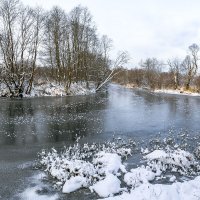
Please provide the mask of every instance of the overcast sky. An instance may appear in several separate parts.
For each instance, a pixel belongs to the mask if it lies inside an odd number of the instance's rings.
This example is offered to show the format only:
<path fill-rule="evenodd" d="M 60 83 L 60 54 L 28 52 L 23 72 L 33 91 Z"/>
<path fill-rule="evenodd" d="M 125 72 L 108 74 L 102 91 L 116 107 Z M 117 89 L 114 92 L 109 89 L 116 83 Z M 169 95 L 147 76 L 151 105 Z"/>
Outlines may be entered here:
<path fill-rule="evenodd" d="M 88 7 L 98 28 L 98 33 L 102 35 L 105 34 L 112 38 L 114 46 L 113 54 L 119 50 L 127 50 L 132 58 L 131 63 L 136 64 L 142 59 L 149 57 L 154 57 L 165 60 L 174 57 L 184 57 L 187 52 L 187 47 L 193 43 L 200 44 L 200 0 L 22 0 L 23 4 L 28 4 L 32 6 L 41 6 L 47 10 L 51 8 L 52 6 L 57 5 L 68 12 L 74 7 L 80 4 L 80 5 Z"/>

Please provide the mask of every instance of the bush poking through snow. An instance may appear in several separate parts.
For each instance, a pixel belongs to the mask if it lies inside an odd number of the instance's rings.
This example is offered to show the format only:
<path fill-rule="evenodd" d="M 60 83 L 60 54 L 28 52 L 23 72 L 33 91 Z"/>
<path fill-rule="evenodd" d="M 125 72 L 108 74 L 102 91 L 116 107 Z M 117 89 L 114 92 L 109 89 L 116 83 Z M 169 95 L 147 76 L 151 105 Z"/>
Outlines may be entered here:
<path fill-rule="evenodd" d="M 161 173 L 166 171 L 169 170 L 173 172 L 179 172 L 179 173 L 184 175 L 189 174 L 191 175 L 196 173 L 199 169 L 199 167 L 197 162 L 192 154 L 186 151 L 178 149 L 179 150 L 174 150 L 169 149 L 165 150 L 156 150 L 150 153 L 143 157 L 146 158 L 148 160 L 148 164 L 152 169 L 154 171 L 159 175 Z"/>
<path fill-rule="evenodd" d="M 127 156 L 131 154 L 131 148 L 126 148 L 127 144 L 127 143 L 120 142 L 116 143 L 112 142 L 108 142 L 102 145 L 100 144 L 85 144 L 81 146 L 77 143 L 73 146 L 65 149 L 63 152 L 59 153 L 53 148 L 50 153 L 43 150 L 40 154 L 40 163 L 43 167 L 53 178 L 57 180 L 57 188 L 59 184 L 62 188 L 63 193 L 69 193 L 77 190 L 84 187 L 88 188 L 91 186 L 91 191 L 94 191 L 103 197 L 106 197 L 121 191 L 120 182 L 117 177 L 121 174 L 118 172 L 126 173 L 125 167 L 122 163 L 122 159 L 126 158 Z M 109 188 L 103 194 L 99 189 L 105 184 L 107 184 Z"/>
<path fill-rule="evenodd" d="M 127 172 L 122 162 L 126 157 L 130 155 L 135 146 L 135 142 L 127 143 L 118 139 L 116 142 L 108 142 L 104 144 L 85 144 L 82 146 L 77 143 L 75 145 L 65 149 L 59 153 L 53 148 L 50 152 L 42 151 L 40 154 L 40 163 L 47 172 L 57 181 L 56 186 L 61 189 L 63 193 L 68 193 L 73 192 L 81 188 L 89 188 L 92 192 L 96 192 L 100 197 L 110 197 L 123 191 L 129 190 L 131 194 L 125 193 L 120 196 L 123 199 L 128 200 L 125 197 L 132 199 L 132 194 L 138 194 L 142 192 L 151 192 L 155 189 L 160 188 L 166 189 L 168 186 L 157 186 L 152 185 L 151 182 L 155 183 L 161 179 L 165 179 L 166 183 L 173 184 L 169 187 L 173 189 L 179 186 L 179 184 L 184 187 L 187 186 L 181 183 L 174 183 L 177 179 L 176 174 L 184 175 L 188 175 L 193 177 L 199 175 L 200 169 L 199 164 L 194 155 L 186 151 L 179 149 L 175 149 L 173 150 L 168 147 L 164 150 L 158 149 L 149 153 L 149 149 L 142 150 L 145 165 L 134 168 Z M 121 189 L 121 180 L 127 185 L 125 189 Z M 164 198 L 165 196 L 165 192 L 160 191 Z M 198 186 L 197 190 L 200 194 L 200 189 Z M 147 188 L 151 188 L 148 191 Z"/>
<path fill-rule="evenodd" d="M 156 175 L 149 167 L 142 166 L 134 169 L 131 169 L 131 172 L 126 173 L 124 176 L 124 181 L 128 186 L 132 186 L 134 188 L 140 186 L 142 184 L 150 182 L 148 181 L 153 181 L 155 179 Z"/>
<path fill-rule="evenodd" d="M 197 158 L 200 159 L 200 146 L 199 146 L 195 149 L 194 153 Z"/>

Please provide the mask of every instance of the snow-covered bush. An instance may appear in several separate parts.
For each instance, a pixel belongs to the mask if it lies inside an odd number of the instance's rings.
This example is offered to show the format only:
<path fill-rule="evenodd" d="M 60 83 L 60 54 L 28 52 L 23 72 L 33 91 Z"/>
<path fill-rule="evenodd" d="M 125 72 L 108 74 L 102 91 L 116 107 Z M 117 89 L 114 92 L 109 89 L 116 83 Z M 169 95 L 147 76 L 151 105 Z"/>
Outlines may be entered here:
<path fill-rule="evenodd" d="M 194 156 L 190 153 L 186 151 L 178 149 L 176 150 L 167 149 L 165 150 L 156 150 L 150 153 L 143 157 L 146 158 L 148 160 L 148 164 L 152 169 L 154 171 L 159 175 L 163 172 L 165 172 L 168 170 L 172 171 L 173 172 L 178 172 L 181 174 L 195 174 L 197 170 L 198 166 L 198 164 Z"/>
<path fill-rule="evenodd" d="M 200 159 L 200 146 L 197 146 L 195 150 L 194 151 L 195 156 L 199 159 Z"/>
<path fill-rule="evenodd" d="M 52 177 L 56 180 L 55 187 L 62 189 L 63 194 L 73 192 L 81 188 L 89 188 L 91 192 L 96 192 L 101 197 L 110 197 L 116 194 L 119 194 L 126 191 L 122 196 L 132 197 L 127 192 L 135 193 L 138 189 L 141 193 L 143 189 L 147 190 L 146 186 L 153 189 L 155 184 L 162 179 L 166 181 L 164 182 L 170 184 L 181 179 L 178 178 L 185 176 L 189 177 L 192 179 L 200 174 L 199 162 L 193 154 L 185 150 L 182 150 L 177 147 L 171 148 L 171 146 L 167 146 L 161 148 L 161 145 L 158 145 L 158 149 L 141 149 L 142 155 L 142 165 L 131 169 L 128 172 L 123 162 L 127 157 L 134 153 L 136 143 L 132 141 L 127 142 L 120 139 L 118 139 L 113 142 L 107 142 L 103 144 L 96 144 L 98 143 L 80 145 L 78 142 L 72 146 L 64 149 L 63 151 L 59 152 L 53 149 L 49 152 L 45 151 L 41 152 L 39 161 L 43 169 Z M 122 183 L 127 187 L 121 188 Z M 178 188 L 178 183 L 173 185 Z M 196 189 L 200 192 L 200 188 Z"/>
<path fill-rule="evenodd" d="M 122 159 L 128 158 L 127 156 L 131 155 L 131 148 L 127 148 L 128 144 L 123 141 L 117 142 L 109 142 L 102 144 L 85 144 L 82 146 L 77 143 L 73 146 L 64 149 L 62 152 L 58 153 L 54 148 L 49 152 L 44 150 L 39 154 L 40 160 L 39 162 L 43 169 L 52 177 L 56 180 L 56 184 L 55 184 L 57 188 L 62 187 L 62 191 L 65 193 L 69 193 L 77 190 L 81 188 L 90 188 L 91 191 L 95 191 L 97 193 L 101 196 L 104 197 L 117 193 L 121 192 L 120 183 L 117 177 L 126 172 L 125 167 L 122 163 Z M 111 185 L 113 186 L 103 193 L 99 189 L 104 184 Z M 133 142 L 128 145 L 131 147 L 135 145 Z"/>

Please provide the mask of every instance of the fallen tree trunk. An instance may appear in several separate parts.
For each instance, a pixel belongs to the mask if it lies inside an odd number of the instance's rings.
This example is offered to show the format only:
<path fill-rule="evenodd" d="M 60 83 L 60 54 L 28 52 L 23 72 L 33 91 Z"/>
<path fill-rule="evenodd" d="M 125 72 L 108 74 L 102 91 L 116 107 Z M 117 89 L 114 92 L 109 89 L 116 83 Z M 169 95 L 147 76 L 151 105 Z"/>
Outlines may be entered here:
<path fill-rule="evenodd" d="M 113 68 L 110 74 L 106 77 L 104 81 L 97 86 L 96 91 L 97 91 L 104 85 L 109 81 L 117 74 L 120 72 L 118 72 L 114 73 L 117 68 L 120 67 L 128 62 L 129 58 L 129 56 L 127 52 L 119 52 L 117 57 L 115 61 L 114 60 Z"/>

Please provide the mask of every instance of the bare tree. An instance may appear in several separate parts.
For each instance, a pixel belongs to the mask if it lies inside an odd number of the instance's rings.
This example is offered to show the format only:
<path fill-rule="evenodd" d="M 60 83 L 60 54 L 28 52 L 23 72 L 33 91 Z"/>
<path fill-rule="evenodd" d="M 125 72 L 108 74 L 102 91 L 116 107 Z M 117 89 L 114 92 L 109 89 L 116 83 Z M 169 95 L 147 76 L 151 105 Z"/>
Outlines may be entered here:
<path fill-rule="evenodd" d="M 158 86 L 159 82 L 159 76 L 161 71 L 161 67 L 162 63 L 160 62 L 155 58 L 148 58 L 144 61 L 141 61 L 140 65 L 144 70 L 145 71 L 144 78 L 144 83 L 147 87 L 148 86 L 153 89 L 157 86 Z"/>
<path fill-rule="evenodd" d="M 0 6 L 0 14 L 2 26 L 1 29 L 0 42 L 0 46 L 3 63 L 2 64 L 2 75 L 4 83 L 6 84 L 11 94 L 13 91 L 12 85 L 17 86 L 16 79 L 17 79 L 16 75 L 17 67 L 16 55 L 15 53 L 17 49 L 17 42 L 15 36 L 14 38 L 15 29 L 16 29 L 15 25 L 18 19 L 19 13 L 19 1 L 17 0 L 2 0 Z"/>
<path fill-rule="evenodd" d="M 30 93 L 32 86 L 37 57 L 39 44 L 39 34 L 41 27 L 41 10 L 39 9 L 34 10 L 28 7 L 24 7 L 18 0 L 2 0 L 0 6 L 0 20 L 2 24 L 1 34 L 0 41 L 0 47 L 2 59 L 2 66 L 3 80 L 12 95 L 17 95 L 25 89 L 27 93 Z M 27 86 L 27 89 L 23 88 Z"/>
<path fill-rule="evenodd" d="M 66 16 L 63 10 L 57 7 L 54 7 L 51 11 L 46 13 L 45 27 L 44 38 L 45 36 L 44 43 L 44 47 L 45 51 L 44 56 L 45 64 L 49 67 L 51 68 L 52 74 L 52 75 L 57 82 L 60 83 L 63 81 L 64 74 L 63 73 L 63 66 L 65 63 L 63 59 L 63 55 L 66 51 L 62 48 L 65 47 L 65 40 L 67 37 L 66 32 L 65 32 L 67 24 L 66 20 Z"/>
<path fill-rule="evenodd" d="M 128 61 L 128 56 L 127 52 L 121 52 L 113 63 L 108 55 L 112 46 L 112 40 L 105 35 L 99 38 L 96 27 L 94 23 L 91 15 L 87 8 L 79 6 L 75 7 L 69 14 L 57 7 L 44 14 L 40 8 L 33 9 L 23 5 L 17 0 L 0 0 L 0 21 L 1 25 L 0 44 L 0 50 L 2 62 L 0 66 L 1 79 L 5 84 L 12 95 L 16 95 L 23 90 L 26 94 L 30 94 L 34 83 L 35 74 L 37 69 L 38 63 L 44 64 L 44 68 L 39 70 L 49 76 L 54 81 L 65 86 L 67 92 L 73 82 L 84 82 L 88 88 L 90 80 L 97 83 L 97 91 L 117 73 L 116 68 L 120 67 Z M 38 55 L 41 55 L 40 60 Z"/>
<path fill-rule="evenodd" d="M 33 24 L 31 25 L 32 29 L 31 33 L 32 35 L 29 45 L 30 46 L 29 50 L 30 54 L 29 55 L 30 59 L 29 64 L 29 69 L 30 71 L 28 79 L 28 86 L 25 93 L 30 94 L 30 91 L 31 93 L 34 78 L 36 67 L 36 63 L 37 61 L 39 48 L 42 41 L 41 29 L 43 28 L 44 24 L 44 17 L 43 10 L 39 7 L 34 10 L 33 11 L 32 17 L 33 19 Z"/>
<path fill-rule="evenodd" d="M 190 88 L 191 82 L 194 78 L 197 73 L 198 68 L 198 64 L 199 58 L 198 59 L 199 46 L 196 44 L 191 44 L 193 45 L 189 46 L 189 52 L 190 54 L 186 56 L 182 64 L 184 69 L 185 69 L 186 73 L 186 78 L 185 87 L 187 91 Z"/>
<path fill-rule="evenodd" d="M 94 62 L 96 51 L 96 50 L 98 44 L 97 40 L 98 41 L 96 32 L 96 28 L 93 22 L 92 17 L 87 8 L 79 6 L 77 6 L 70 12 L 69 16 L 70 20 L 71 36 L 71 42 L 72 46 L 71 51 L 73 60 L 74 66 L 73 65 L 74 81 L 76 82 L 84 80 L 88 83 L 92 74 L 89 72 L 94 70 L 94 66 L 90 64 Z"/>
<path fill-rule="evenodd" d="M 94 68 L 94 72 L 93 77 L 94 75 L 94 80 L 96 80 L 96 84 L 97 84 L 96 88 L 102 83 L 109 74 L 110 72 L 110 66 L 112 65 L 111 60 L 109 56 L 110 51 L 112 47 L 112 40 L 105 35 L 104 35 L 100 38 L 99 42 L 97 39 L 97 44 L 95 45 L 96 47 L 94 51 L 93 52 L 94 55 L 96 55 L 96 60 L 94 60 L 94 64 L 92 65 L 99 67 Z"/>
<path fill-rule="evenodd" d="M 96 89 L 97 92 L 103 85 L 104 85 L 109 81 L 116 75 L 120 72 L 119 71 L 115 72 L 116 69 L 121 67 L 128 62 L 130 58 L 128 54 L 128 52 L 124 51 L 123 52 L 119 52 L 117 58 L 114 60 L 112 69 L 108 76 L 105 79 Z"/>
<path fill-rule="evenodd" d="M 168 64 L 170 68 L 170 71 L 173 75 L 173 81 L 174 89 L 177 89 L 180 85 L 180 76 L 182 65 L 181 61 L 177 58 L 173 58 L 175 59 L 168 60 Z"/>
<path fill-rule="evenodd" d="M 68 14 L 62 10 L 57 7 L 53 8 L 50 12 L 47 13 L 45 25 L 45 32 L 44 49 L 46 50 L 43 55 L 44 55 L 45 64 L 50 67 L 52 72 L 52 76 L 60 83 L 64 84 L 67 90 L 69 89 L 72 82 L 84 82 L 89 88 L 89 81 L 101 82 L 105 78 L 105 74 L 108 72 L 109 64 L 109 51 L 111 44 L 111 40 L 107 36 L 103 36 L 99 41 L 99 39 L 96 32 L 96 28 L 93 22 L 92 17 L 87 8 L 79 6 L 77 6 Z"/>

